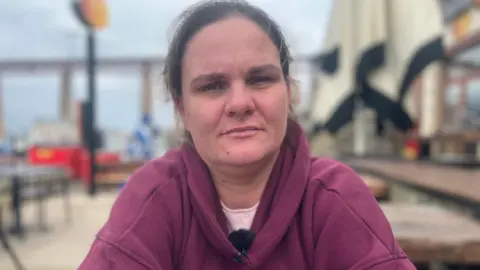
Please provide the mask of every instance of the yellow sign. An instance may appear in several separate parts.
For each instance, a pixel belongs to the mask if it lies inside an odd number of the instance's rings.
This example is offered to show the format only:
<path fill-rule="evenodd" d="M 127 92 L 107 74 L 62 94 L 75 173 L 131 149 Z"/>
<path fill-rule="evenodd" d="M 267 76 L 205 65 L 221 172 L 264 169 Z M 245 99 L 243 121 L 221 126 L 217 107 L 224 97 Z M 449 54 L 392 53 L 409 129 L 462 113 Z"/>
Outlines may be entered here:
<path fill-rule="evenodd" d="M 53 150 L 49 149 L 41 148 L 36 151 L 36 155 L 38 159 L 49 159 L 53 157 Z"/>
<path fill-rule="evenodd" d="M 96 29 L 100 29 L 105 28 L 108 24 L 108 11 L 107 6 L 104 0 L 81 0 L 81 8 L 83 12 L 85 19 L 90 26 Z"/>
<path fill-rule="evenodd" d="M 403 149 L 403 157 L 407 160 L 413 160 L 417 159 L 418 154 L 416 150 L 414 148 L 410 147 L 405 147 L 407 148 Z"/>
<path fill-rule="evenodd" d="M 470 31 L 472 18 L 471 17 L 471 13 L 470 11 L 466 11 L 456 19 L 453 23 L 453 33 L 455 37 L 455 38 L 460 39 L 465 37 L 468 33 Z"/>

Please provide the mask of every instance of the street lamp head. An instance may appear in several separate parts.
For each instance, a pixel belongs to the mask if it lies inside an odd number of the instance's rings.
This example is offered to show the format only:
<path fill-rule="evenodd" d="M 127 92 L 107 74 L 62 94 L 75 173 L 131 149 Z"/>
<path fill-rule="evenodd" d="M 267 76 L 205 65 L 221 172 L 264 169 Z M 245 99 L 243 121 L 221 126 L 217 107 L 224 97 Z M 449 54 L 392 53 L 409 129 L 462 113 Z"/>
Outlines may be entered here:
<path fill-rule="evenodd" d="M 72 3 L 72 7 L 75 15 L 80 22 L 86 27 L 90 29 L 97 30 L 105 28 L 108 24 L 108 11 L 107 6 L 104 0 L 74 0 Z"/>

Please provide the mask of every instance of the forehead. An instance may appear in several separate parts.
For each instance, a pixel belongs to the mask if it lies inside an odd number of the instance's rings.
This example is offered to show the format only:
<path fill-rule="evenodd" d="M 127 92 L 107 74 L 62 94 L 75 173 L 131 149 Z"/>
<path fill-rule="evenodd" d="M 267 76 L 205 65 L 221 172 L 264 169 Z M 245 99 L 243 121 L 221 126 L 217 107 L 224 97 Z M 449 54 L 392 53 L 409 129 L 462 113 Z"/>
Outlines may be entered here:
<path fill-rule="evenodd" d="M 212 72 L 227 69 L 247 69 L 252 66 L 267 64 L 273 64 L 279 66 L 280 64 L 277 48 L 266 33 L 255 23 L 246 18 L 240 17 L 233 17 L 216 22 L 207 26 L 198 32 L 191 40 L 186 48 L 183 64 L 185 75 L 194 75 L 198 73 Z"/>

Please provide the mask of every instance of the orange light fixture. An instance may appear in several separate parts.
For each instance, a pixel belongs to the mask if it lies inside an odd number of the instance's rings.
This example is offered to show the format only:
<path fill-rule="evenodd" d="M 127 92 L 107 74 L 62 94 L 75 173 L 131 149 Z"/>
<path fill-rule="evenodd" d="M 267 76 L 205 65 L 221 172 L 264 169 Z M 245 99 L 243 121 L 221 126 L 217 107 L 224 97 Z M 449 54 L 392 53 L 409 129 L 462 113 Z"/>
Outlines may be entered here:
<path fill-rule="evenodd" d="M 105 0 L 81 0 L 80 3 L 81 9 L 86 22 L 94 29 L 101 29 L 105 28 L 108 24 L 108 9 Z"/>

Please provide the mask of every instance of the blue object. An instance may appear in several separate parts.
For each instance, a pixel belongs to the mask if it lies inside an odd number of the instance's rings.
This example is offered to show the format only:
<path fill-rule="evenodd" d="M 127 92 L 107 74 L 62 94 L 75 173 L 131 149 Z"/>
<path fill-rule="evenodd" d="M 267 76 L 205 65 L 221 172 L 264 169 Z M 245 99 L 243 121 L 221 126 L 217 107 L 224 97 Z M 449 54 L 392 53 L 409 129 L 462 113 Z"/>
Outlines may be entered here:
<path fill-rule="evenodd" d="M 147 114 L 142 116 L 142 120 L 140 126 L 133 132 L 132 136 L 132 140 L 128 147 L 127 151 L 130 158 L 139 159 L 152 159 L 154 156 L 154 142 L 156 138 L 160 135 L 160 131 L 158 127 L 154 126 L 151 116 Z"/>

